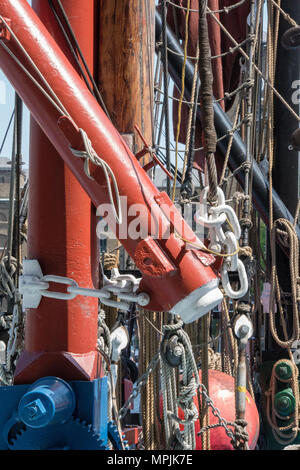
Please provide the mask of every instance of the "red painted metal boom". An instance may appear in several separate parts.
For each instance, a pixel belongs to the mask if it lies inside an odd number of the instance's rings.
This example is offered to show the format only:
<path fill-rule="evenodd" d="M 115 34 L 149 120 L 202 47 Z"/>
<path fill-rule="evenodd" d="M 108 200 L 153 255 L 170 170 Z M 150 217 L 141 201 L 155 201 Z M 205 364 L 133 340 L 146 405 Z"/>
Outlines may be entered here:
<path fill-rule="evenodd" d="M 83 145 L 78 129 L 83 129 L 89 137 L 95 151 L 110 167 L 116 177 L 120 195 L 127 197 L 128 208 L 139 203 L 144 209 L 140 215 L 141 224 L 149 226 L 148 236 L 141 238 L 128 237 L 120 240 L 141 271 L 143 278 L 140 289 L 150 295 L 151 300 L 147 308 L 184 314 L 184 308 L 203 312 L 203 308 L 208 310 L 221 300 L 221 295 L 217 288 L 217 275 L 213 265 L 216 259 L 208 253 L 187 247 L 185 242 L 177 236 L 184 226 L 186 239 L 194 239 L 194 233 L 184 222 L 165 193 L 160 193 L 109 120 L 43 24 L 25 0 L 0 0 L 0 15 L 10 20 L 12 30 L 56 95 L 71 119 L 66 118 L 44 95 L 7 50 L 0 46 L 0 65 L 6 75 L 31 112 L 34 118 L 80 183 L 96 207 L 109 201 L 107 186 L 102 169 L 90 164 L 92 179 L 84 172 L 84 160 L 74 156 L 69 147 L 82 149 Z M 10 37 L 3 42 L 9 49 L 45 89 L 45 85 L 14 38 Z M 134 216 L 128 217 L 123 212 L 123 223 L 115 229 L 118 236 L 126 231 Z M 156 240 L 151 236 L 150 226 L 160 225 L 160 235 Z M 202 296 L 208 294 L 210 290 L 215 291 L 211 302 L 206 298 L 203 305 Z M 176 221 L 172 222 L 166 212 L 166 206 L 176 215 Z M 163 234 L 171 230 L 171 235 L 165 239 Z M 2 35 L 6 35 L 5 28 L 2 24 Z"/>

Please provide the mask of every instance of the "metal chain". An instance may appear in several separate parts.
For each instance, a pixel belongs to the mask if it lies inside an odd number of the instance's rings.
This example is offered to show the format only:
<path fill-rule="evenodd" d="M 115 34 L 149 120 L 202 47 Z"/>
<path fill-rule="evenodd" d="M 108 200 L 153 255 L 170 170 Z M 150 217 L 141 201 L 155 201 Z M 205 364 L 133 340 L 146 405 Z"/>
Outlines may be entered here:
<path fill-rule="evenodd" d="M 176 439 L 183 449 L 196 449 L 196 444 L 195 429 L 194 424 L 198 417 L 198 411 L 193 399 L 196 394 L 197 387 L 199 380 L 197 366 L 194 357 L 190 340 L 188 334 L 182 329 L 183 323 L 180 319 L 179 323 L 164 325 L 163 329 L 164 333 L 174 332 L 178 337 L 179 344 L 182 345 L 181 363 L 182 371 L 182 379 L 179 383 L 178 391 L 178 395 L 174 401 L 176 406 L 170 409 L 170 400 L 168 400 L 168 405 L 164 411 L 172 423 L 172 432 Z M 165 357 L 162 363 L 162 371 L 165 372 L 167 378 L 169 378 L 170 372 L 175 371 L 174 367 L 170 367 Z M 164 385 L 167 395 L 173 394 L 176 388 L 168 379 Z M 178 408 L 182 409 L 184 413 L 184 418 L 179 418 L 178 413 Z M 184 427 L 183 432 L 178 428 L 181 423 Z M 167 341 L 170 336 L 166 336 Z"/>
<path fill-rule="evenodd" d="M 123 406 L 119 411 L 118 415 L 119 419 L 120 419 L 124 418 L 131 403 L 133 399 L 137 398 L 137 397 L 141 391 L 141 389 L 146 383 L 148 379 L 151 374 L 155 369 L 160 359 L 160 353 L 157 353 L 152 359 L 147 368 L 145 372 L 141 375 L 137 381 L 135 386 L 131 394 Z"/>
<path fill-rule="evenodd" d="M 62 300 L 71 300 L 79 295 L 99 298 L 103 305 L 114 307 L 124 310 L 129 310 L 131 302 L 136 302 L 141 306 L 146 306 L 149 302 L 149 298 L 148 294 L 144 293 L 135 294 L 135 290 L 139 284 L 139 280 L 130 275 L 120 275 L 117 269 L 114 269 L 116 276 L 110 280 L 106 278 L 102 289 L 85 288 L 78 286 L 77 282 L 73 279 L 54 275 L 48 275 L 38 278 L 35 276 L 26 275 L 20 276 L 20 286 L 19 291 L 23 296 L 23 303 L 29 308 L 37 308 L 27 304 L 26 296 L 35 294 L 37 301 L 41 296 Z M 48 290 L 50 281 L 51 282 L 67 285 L 67 293 L 57 292 Z M 117 295 L 121 302 L 112 300 L 113 295 Z"/>
<path fill-rule="evenodd" d="M 212 399 L 208 396 L 206 387 L 201 382 L 198 386 L 200 394 L 203 395 L 204 398 L 207 404 L 211 409 L 214 416 L 217 417 L 218 421 L 218 426 L 217 424 L 211 425 L 208 426 L 208 428 L 220 426 L 224 428 L 227 435 L 234 441 L 235 437 L 233 433 L 233 431 L 228 428 L 229 422 L 228 422 L 223 418 L 222 418 L 219 410 L 213 403 Z M 203 433 L 207 429 L 203 428 L 198 434 L 199 435 Z"/>

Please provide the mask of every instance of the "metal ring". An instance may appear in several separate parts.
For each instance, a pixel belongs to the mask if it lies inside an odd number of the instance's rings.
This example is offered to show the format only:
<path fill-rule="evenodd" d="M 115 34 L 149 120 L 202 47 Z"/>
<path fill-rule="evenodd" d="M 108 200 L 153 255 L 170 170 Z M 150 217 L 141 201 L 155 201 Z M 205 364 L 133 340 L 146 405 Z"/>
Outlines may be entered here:
<path fill-rule="evenodd" d="M 243 263 L 239 258 L 238 260 L 237 271 L 239 275 L 240 287 L 239 291 L 234 291 L 232 288 L 230 284 L 227 267 L 223 265 L 221 275 L 222 282 L 225 293 L 231 298 L 234 299 L 238 299 L 244 296 L 248 291 L 248 281 L 246 272 L 245 267 Z"/>

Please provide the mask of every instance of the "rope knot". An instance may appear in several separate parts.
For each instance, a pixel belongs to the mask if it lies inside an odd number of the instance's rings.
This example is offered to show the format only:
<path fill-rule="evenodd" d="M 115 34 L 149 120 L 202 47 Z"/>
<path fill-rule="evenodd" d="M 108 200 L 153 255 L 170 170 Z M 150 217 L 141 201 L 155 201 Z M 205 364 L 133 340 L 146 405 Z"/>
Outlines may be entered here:
<path fill-rule="evenodd" d="M 171 324 L 165 325 L 163 326 L 163 330 L 164 332 L 169 331 L 176 331 L 181 329 L 183 325 L 183 321 L 181 319 L 179 322 L 175 324 Z"/>
<path fill-rule="evenodd" d="M 248 88 L 252 88 L 254 86 L 255 82 L 253 79 L 249 78 L 248 78 L 245 83 L 245 87 Z"/>
<path fill-rule="evenodd" d="M 249 171 L 252 167 L 252 163 L 250 161 L 246 161 L 242 163 L 242 167 L 245 171 Z"/>
<path fill-rule="evenodd" d="M 246 420 L 242 419 L 237 419 L 234 423 L 234 432 L 235 438 L 231 442 L 233 446 L 236 450 L 243 450 L 248 449 L 248 446 L 249 436 L 247 431 L 246 428 L 248 424 Z"/>
<path fill-rule="evenodd" d="M 240 247 L 239 255 L 240 254 L 242 256 L 249 257 L 252 261 L 253 259 L 253 251 L 251 247 L 250 246 L 246 246 L 244 247 Z"/>

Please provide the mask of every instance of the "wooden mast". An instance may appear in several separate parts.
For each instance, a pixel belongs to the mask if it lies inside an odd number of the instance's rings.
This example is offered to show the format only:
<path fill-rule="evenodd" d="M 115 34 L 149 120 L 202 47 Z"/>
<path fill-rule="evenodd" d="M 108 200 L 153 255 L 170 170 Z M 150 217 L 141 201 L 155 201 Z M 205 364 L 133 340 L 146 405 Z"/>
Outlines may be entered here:
<path fill-rule="evenodd" d="M 99 67 L 99 87 L 113 123 L 135 153 L 143 148 L 143 144 L 135 131 L 135 124 L 139 127 L 147 143 L 152 146 L 152 128 L 153 82 L 152 73 L 154 53 L 155 0 L 114 0 L 110 1 L 100 0 L 100 12 Z M 141 408 L 145 449 L 155 449 L 156 431 L 155 400 L 159 400 L 157 395 L 155 398 L 157 378 L 152 376 L 142 391 L 141 402 Z M 139 321 L 139 363 L 140 373 L 144 372 L 158 348 L 158 339 L 157 334 L 141 314 Z M 161 315 L 153 312 L 146 312 L 149 318 L 156 326 L 161 320 Z M 143 158 L 146 164 L 148 157 L 147 155 Z M 113 319 L 107 318 L 108 323 Z"/>
<path fill-rule="evenodd" d="M 117 0 L 100 0 L 100 23 L 99 28 L 100 32 L 99 47 L 99 87 L 113 123 L 121 134 L 134 134 L 134 126 L 138 125 L 150 146 L 152 143 L 152 133 L 151 116 L 153 83 L 152 82 L 152 69 L 154 49 L 154 22 L 155 4 L 154 0 L 125 0 L 121 2 Z M 133 139 L 134 150 L 139 149 L 143 146 L 139 139 Z"/>

